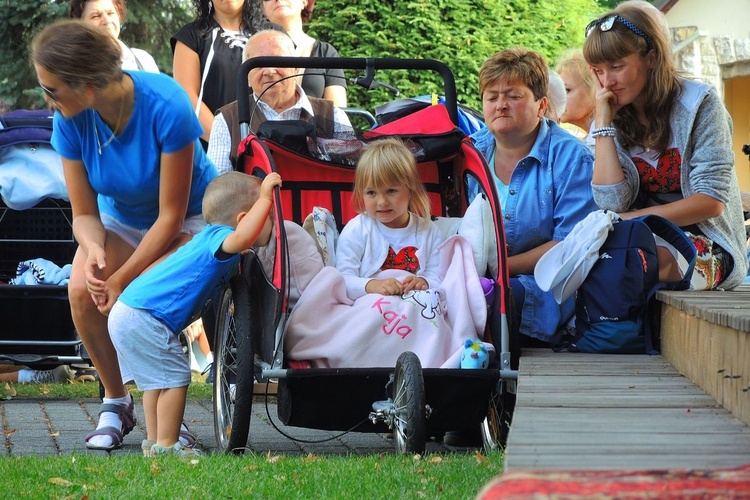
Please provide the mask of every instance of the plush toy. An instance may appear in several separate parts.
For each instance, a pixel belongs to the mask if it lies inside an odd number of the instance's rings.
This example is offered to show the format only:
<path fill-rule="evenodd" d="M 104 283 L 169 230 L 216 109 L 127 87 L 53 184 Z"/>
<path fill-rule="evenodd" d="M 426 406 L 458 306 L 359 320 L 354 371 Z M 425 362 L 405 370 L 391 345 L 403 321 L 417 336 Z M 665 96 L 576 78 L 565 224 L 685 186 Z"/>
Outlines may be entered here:
<path fill-rule="evenodd" d="M 488 306 L 492 306 L 494 299 L 495 293 L 494 282 L 489 279 L 484 277 L 480 277 L 479 280 L 482 287 L 486 300 Z"/>
<path fill-rule="evenodd" d="M 484 369 L 488 367 L 489 361 L 489 356 L 486 348 L 482 343 L 477 340 L 467 339 L 464 344 L 464 349 L 461 355 L 461 362 L 460 367 L 463 369 Z"/>

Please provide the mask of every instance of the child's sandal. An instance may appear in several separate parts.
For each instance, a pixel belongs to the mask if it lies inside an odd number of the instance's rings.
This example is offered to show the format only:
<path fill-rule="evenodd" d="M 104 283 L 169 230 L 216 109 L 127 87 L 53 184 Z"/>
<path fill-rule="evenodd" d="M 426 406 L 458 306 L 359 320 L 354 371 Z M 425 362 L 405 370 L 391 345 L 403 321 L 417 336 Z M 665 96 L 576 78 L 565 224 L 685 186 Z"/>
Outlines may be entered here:
<path fill-rule="evenodd" d="M 180 458 L 186 459 L 189 458 L 197 458 L 203 455 L 202 451 L 195 447 L 192 448 L 184 447 L 179 441 L 171 446 L 164 446 L 154 443 L 150 450 L 150 456 L 152 457 L 160 455 L 176 455 Z"/>
<path fill-rule="evenodd" d="M 150 457 L 151 455 L 151 449 L 156 442 L 155 440 L 145 439 L 144 439 L 141 444 L 142 452 L 144 457 Z"/>

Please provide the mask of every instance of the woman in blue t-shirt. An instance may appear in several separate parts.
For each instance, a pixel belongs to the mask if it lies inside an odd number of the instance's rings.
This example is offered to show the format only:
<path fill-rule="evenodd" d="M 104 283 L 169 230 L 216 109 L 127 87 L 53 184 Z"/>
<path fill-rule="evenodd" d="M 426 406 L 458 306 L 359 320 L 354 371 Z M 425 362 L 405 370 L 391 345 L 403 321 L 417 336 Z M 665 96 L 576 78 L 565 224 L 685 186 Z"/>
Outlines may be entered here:
<path fill-rule="evenodd" d="M 133 401 L 123 383 L 132 380 L 131 374 L 121 371 L 107 328 L 107 314 L 124 288 L 148 267 L 190 239 L 204 224 L 200 208 L 206 185 L 218 174 L 198 143 L 202 129 L 182 88 L 168 76 L 137 71 L 124 73 L 121 69 L 121 49 L 116 40 L 103 31 L 79 21 L 66 20 L 52 24 L 40 32 L 32 43 L 32 59 L 39 83 L 55 112 L 52 144 L 61 156 L 73 214 L 73 232 L 79 247 L 75 255 L 68 292 L 74 324 L 97 370 L 105 391 L 97 429 L 85 439 L 88 448 L 111 450 L 122 445 L 122 437 L 135 426 Z"/>

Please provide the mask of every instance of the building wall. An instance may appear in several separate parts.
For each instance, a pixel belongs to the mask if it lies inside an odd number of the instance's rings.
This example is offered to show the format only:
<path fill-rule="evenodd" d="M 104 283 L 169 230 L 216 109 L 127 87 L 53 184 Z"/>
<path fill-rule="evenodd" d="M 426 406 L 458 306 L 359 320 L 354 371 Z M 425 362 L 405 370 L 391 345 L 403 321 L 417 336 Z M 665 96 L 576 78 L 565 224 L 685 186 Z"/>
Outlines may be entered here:
<path fill-rule="evenodd" d="M 742 76 L 725 80 L 725 103 L 734 123 L 733 138 L 733 148 L 735 152 L 735 167 L 741 189 L 745 191 L 750 191 L 750 157 L 742 152 L 743 145 L 750 144 L 750 76 Z"/>
<path fill-rule="evenodd" d="M 739 39 L 750 37 L 750 0 L 678 0 L 666 14 L 670 27 L 675 28 L 687 26 L 695 26 L 699 20 L 700 29 L 715 35 L 719 34 Z"/>
<path fill-rule="evenodd" d="M 673 43 L 676 48 L 683 47 L 675 54 L 677 65 L 681 70 L 715 86 L 722 96 L 733 121 L 734 131 L 733 147 L 735 154 L 738 179 L 742 190 L 750 192 L 750 163 L 747 156 L 742 151 L 742 146 L 750 143 L 750 0 L 679 0 L 666 14 L 673 37 Z M 685 45 L 685 41 L 693 40 Z"/>

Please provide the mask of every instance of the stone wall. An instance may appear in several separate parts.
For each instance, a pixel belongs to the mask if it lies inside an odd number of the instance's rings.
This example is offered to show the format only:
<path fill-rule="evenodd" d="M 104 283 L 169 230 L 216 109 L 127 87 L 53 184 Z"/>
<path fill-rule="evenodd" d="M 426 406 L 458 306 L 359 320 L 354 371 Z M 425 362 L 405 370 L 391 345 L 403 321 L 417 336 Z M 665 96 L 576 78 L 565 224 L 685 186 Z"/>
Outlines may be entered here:
<path fill-rule="evenodd" d="M 693 75 L 702 81 L 714 85 L 723 97 L 723 80 L 734 77 L 750 75 L 750 38 L 736 39 L 730 36 L 715 35 L 708 33 L 703 33 L 680 50 L 675 56 L 678 69 Z M 683 42 L 698 33 L 698 27 L 692 26 L 671 29 L 673 46 L 678 47 Z"/>

